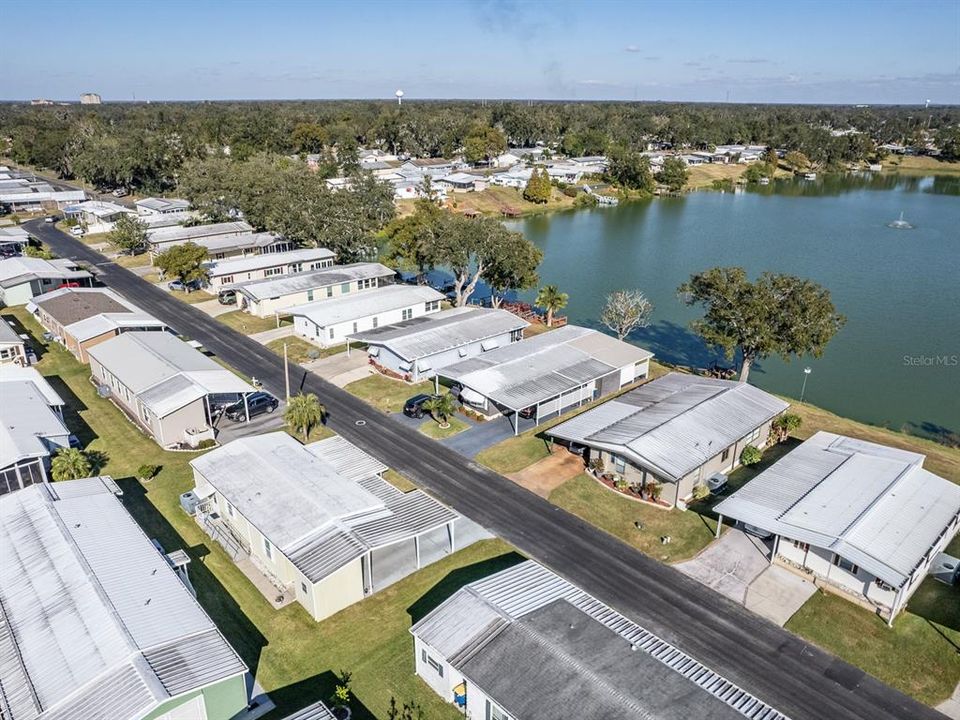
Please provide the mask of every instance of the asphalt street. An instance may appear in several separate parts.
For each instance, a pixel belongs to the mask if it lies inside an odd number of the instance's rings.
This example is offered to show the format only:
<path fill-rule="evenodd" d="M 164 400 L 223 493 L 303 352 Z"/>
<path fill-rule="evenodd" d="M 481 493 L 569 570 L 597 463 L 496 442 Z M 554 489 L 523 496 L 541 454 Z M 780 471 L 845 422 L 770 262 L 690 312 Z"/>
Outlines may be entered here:
<path fill-rule="evenodd" d="M 332 429 L 510 544 L 689 654 L 793 719 L 868 720 L 944 718 L 936 712 L 747 610 L 671 568 L 636 551 L 615 538 L 386 415 L 300 367 L 292 366 L 291 388 L 317 394 L 329 412 Z M 284 380 L 282 360 L 268 349 L 171 296 L 43 221 L 30 221 L 25 228 L 59 255 L 98 266 L 101 281 L 190 339 L 197 341 L 242 373 L 259 378 L 268 390 L 283 398 Z"/>

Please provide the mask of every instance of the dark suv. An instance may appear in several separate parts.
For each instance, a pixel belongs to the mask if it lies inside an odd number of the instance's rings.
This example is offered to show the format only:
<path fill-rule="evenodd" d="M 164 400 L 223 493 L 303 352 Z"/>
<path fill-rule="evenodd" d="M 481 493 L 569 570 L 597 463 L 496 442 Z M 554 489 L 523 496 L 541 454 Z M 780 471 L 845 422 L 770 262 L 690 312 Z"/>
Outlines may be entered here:
<path fill-rule="evenodd" d="M 264 392 L 256 392 L 249 395 L 245 404 L 243 399 L 240 400 L 228 406 L 225 411 L 226 418 L 236 422 L 243 422 L 247 420 L 247 413 L 249 410 L 249 417 L 252 418 L 264 413 L 271 413 L 275 411 L 279 405 L 279 400 L 268 393 Z"/>
<path fill-rule="evenodd" d="M 403 414 L 409 417 L 418 419 L 422 418 L 427 411 L 423 407 L 424 404 L 436 396 L 425 394 L 419 394 L 407 400 L 403 408 Z"/>

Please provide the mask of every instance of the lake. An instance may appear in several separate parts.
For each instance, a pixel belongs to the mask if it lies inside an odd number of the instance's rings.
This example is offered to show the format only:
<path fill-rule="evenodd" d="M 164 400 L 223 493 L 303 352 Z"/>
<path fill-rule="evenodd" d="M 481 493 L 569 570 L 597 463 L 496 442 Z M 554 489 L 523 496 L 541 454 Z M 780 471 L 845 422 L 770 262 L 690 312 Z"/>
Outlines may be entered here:
<path fill-rule="evenodd" d="M 679 301 L 675 289 L 693 273 L 716 266 L 742 265 L 752 278 L 764 271 L 788 273 L 814 280 L 830 290 L 837 309 L 847 317 L 847 324 L 832 340 L 821 358 L 769 359 L 752 368 L 750 381 L 765 389 L 796 398 L 800 395 L 806 365 L 811 369 L 803 399 L 847 417 L 930 436 L 960 427 L 960 178 L 905 178 L 889 176 L 830 176 L 814 181 L 786 180 L 736 193 L 707 191 L 602 209 L 539 216 L 511 223 L 544 251 L 540 282 L 556 284 L 571 297 L 565 312 L 573 323 L 596 327 L 606 294 L 616 289 L 640 288 L 655 305 L 653 322 L 628 338 L 668 362 L 706 367 L 722 357 L 706 348 L 687 326 L 700 312 Z M 902 213 L 913 229 L 892 229 L 886 225 Z"/>

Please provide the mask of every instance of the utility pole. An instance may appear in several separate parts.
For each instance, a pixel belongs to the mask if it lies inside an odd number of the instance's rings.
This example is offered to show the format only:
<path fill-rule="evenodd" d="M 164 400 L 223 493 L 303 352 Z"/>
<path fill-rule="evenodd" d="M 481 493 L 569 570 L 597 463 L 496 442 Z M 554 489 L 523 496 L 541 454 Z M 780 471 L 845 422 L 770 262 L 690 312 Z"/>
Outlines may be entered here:
<path fill-rule="evenodd" d="M 287 343 L 283 342 L 284 358 L 285 389 L 286 395 L 286 402 L 289 403 L 290 397 L 290 382 L 289 373 L 288 354 Z"/>

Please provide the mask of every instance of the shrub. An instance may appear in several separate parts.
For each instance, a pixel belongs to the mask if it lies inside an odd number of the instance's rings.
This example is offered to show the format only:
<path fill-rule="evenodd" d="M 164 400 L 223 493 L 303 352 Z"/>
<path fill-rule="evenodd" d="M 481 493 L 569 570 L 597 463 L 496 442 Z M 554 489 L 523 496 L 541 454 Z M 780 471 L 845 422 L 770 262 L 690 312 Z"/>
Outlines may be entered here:
<path fill-rule="evenodd" d="M 598 204 L 598 200 L 593 194 L 583 193 L 577 196 L 574 201 L 574 208 L 585 208 L 594 207 Z"/>
<path fill-rule="evenodd" d="M 659 483 L 651 481 L 645 487 L 646 492 L 654 502 L 660 499 L 662 492 L 662 485 Z"/>
<path fill-rule="evenodd" d="M 604 461 L 600 458 L 595 458 L 590 461 L 589 465 L 590 469 L 596 473 L 603 473 L 605 466 Z"/>
<path fill-rule="evenodd" d="M 627 480 L 622 477 L 618 477 L 614 482 L 614 485 L 618 491 L 625 491 L 629 488 L 629 484 Z"/>
<path fill-rule="evenodd" d="M 802 418 L 798 415 L 794 413 L 784 413 L 776 418 L 772 423 L 771 428 L 775 435 L 777 443 L 781 443 L 787 440 L 791 433 L 800 428 L 802 424 Z"/>
<path fill-rule="evenodd" d="M 203 450 L 204 449 L 208 449 L 213 447 L 216 445 L 216 441 L 212 439 L 205 439 L 198 444 L 197 449 Z"/>
<path fill-rule="evenodd" d="M 137 478 L 145 482 L 154 478 L 160 470 L 160 466 L 153 464 L 144 464 L 139 467 L 136 472 Z"/>
<path fill-rule="evenodd" d="M 703 500 L 710 496 L 711 492 L 707 485 L 701 483 L 694 486 L 692 493 L 693 498 L 698 501 Z"/>
<path fill-rule="evenodd" d="M 563 188 L 562 187 L 562 191 L 565 196 L 573 198 L 577 197 L 578 193 L 577 187 L 567 186 Z"/>
<path fill-rule="evenodd" d="M 740 457 L 740 461 L 742 465 L 747 466 L 755 465 L 761 461 L 762 457 L 762 451 L 754 445 L 748 445 L 743 448 Z"/>

